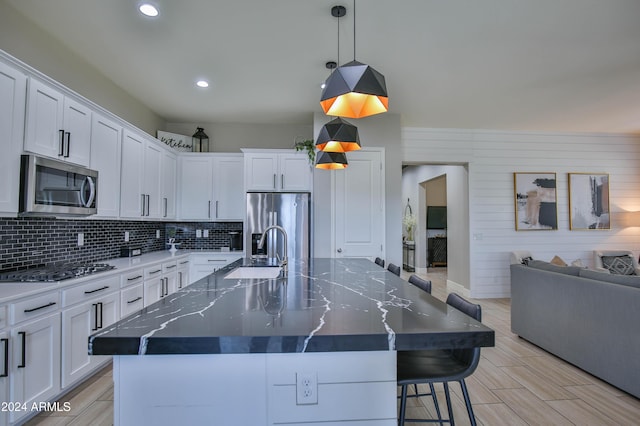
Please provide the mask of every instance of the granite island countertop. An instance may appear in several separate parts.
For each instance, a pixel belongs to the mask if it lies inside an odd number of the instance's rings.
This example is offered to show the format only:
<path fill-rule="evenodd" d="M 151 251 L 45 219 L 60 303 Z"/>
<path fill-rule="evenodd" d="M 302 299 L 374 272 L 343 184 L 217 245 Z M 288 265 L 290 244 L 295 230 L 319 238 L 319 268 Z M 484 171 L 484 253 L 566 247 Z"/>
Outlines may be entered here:
<path fill-rule="evenodd" d="M 494 346 L 494 331 L 366 259 L 333 259 L 315 258 L 307 260 L 290 260 L 288 275 L 274 279 L 225 279 L 226 275 L 238 267 L 252 263 L 247 259 L 241 259 L 89 337 L 89 353 L 97 355 L 265 353 L 401 350 Z"/>

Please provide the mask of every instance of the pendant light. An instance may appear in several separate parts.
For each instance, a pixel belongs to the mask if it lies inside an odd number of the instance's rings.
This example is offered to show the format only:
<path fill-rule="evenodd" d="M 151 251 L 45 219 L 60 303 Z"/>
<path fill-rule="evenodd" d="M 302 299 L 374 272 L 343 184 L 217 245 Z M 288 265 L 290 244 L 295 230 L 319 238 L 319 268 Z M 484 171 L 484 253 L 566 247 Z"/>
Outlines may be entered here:
<path fill-rule="evenodd" d="M 320 169 L 333 170 L 337 170 L 344 169 L 348 166 L 348 162 L 346 156 L 344 152 L 328 152 L 320 151 L 318 154 L 315 167 Z"/>
<path fill-rule="evenodd" d="M 325 152 L 347 152 L 361 149 L 357 127 L 345 121 L 338 117 L 325 124 L 320 131 L 316 143 L 316 148 Z"/>
<path fill-rule="evenodd" d="M 351 118 L 361 118 L 388 111 L 388 98 L 385 80 L 383 75 L 368 65 L 356 61 L 356 45 L 355 4 L 354 0 L 354 60 L 336 69 L 329 77 L 325 83 L 325 87 L 322 93 L 320 103 L 325 114 L 335 116 Z M 344 16 L 346 9 L 342 6 L 333 6 L 331 14 L 336 17 Z"/>

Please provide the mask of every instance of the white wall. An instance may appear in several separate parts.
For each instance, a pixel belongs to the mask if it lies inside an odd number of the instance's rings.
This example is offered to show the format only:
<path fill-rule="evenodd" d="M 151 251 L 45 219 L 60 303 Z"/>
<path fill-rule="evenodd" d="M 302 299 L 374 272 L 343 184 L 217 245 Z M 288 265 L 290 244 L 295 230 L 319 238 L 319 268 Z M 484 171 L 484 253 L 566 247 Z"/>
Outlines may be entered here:
<path fill-rule="evenodd" d="M 210 138 L 210 152 L 240 152 L 240 148 L 277 148 L 288 149 L 293 148 L 295 142 L 313 138 L 313 126 L 309 124 L 254 124 L 232 123 L 166 123 L 166 131 L 189 136 L 194 134 L 197 127 L 203 127 L 205 132 Z"/>
<path fill-rule="evenodd" d="M 625 249 L 640 253 L 640 227 L 626 227 L 627 211 L 640 211 L 640 136 L 605 134 L 507 132 L 443 129 L 402 128 L 402 160 L 409 163 L 469 164 L 469 231 L 470 251 L 469 255 L 470 289 L 472 297 L 508 297 L 510 293 L 509 272 L 509 252 L 513 250 L 530 250 L 535 258 L 547 261 L 557 254 L 568 263 L 580 258 L 585 265 L 592 265 L 592 250 L 597 249 Z M 557 172 L 558 231 L 515 231 L 513 172 Z M 612 230 L 569 231 L 567 176 L 569 172 L 609 173 L 610 179 Z M 448 187 L 453 184 L 448 178 Z"/>

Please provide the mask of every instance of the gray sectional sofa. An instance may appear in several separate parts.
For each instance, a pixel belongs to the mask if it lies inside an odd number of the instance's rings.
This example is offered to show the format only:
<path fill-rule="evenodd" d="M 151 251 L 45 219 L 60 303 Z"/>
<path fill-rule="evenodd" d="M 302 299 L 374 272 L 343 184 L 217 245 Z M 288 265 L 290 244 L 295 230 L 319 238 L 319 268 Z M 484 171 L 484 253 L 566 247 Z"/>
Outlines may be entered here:
<path fill-rule="evenodd" d="M 640 399 L 640 276 L 622 276 L 571 266 L 558 266 L 545 262 L 533 260 L 527 265 L 511 264 L 511 330 L 524 339 L 569 362 Z"/>

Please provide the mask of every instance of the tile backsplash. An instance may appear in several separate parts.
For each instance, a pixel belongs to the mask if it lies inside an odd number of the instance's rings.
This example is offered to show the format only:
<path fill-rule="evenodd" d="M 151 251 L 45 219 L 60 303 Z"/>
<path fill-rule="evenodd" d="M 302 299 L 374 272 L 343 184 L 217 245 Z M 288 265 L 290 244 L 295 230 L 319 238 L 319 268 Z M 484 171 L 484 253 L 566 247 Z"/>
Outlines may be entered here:
<path fill-rule="evenodd" d="M 242 231 L 242 222 L 218 223 L 178 223 L 106 220 L 62 219 L 36 217 L 34 218 L 0 218 L 0 271 L 12 271 L 64 263 L 97 262 L 119 257 L 121 247 L 126 246 L 140 247 L 143 253 L 166 249 L 167 234 L 172 235 L 175 229 L 176 241 L 181 243 L 179 249 L 213 249 L 228 246 L 228 231 Z M 196 229 L 208 230 L 209 237 L 196 238 Z M 78 246 L 78 233 L 83 233 L 84 245 Z M 129 242 L 124 242 L 125 232 L 129 232 Z M 159 230 L 159 238 L 156 237 Z"/>

